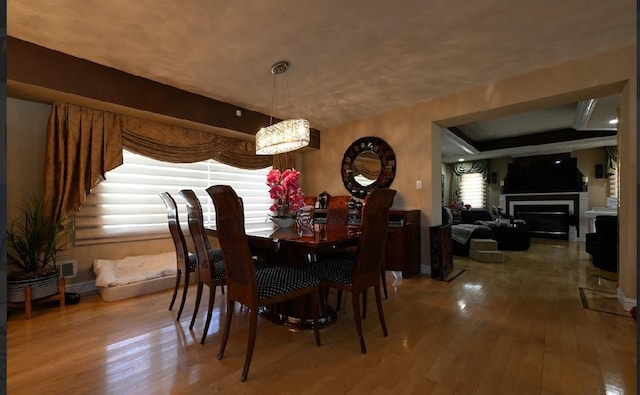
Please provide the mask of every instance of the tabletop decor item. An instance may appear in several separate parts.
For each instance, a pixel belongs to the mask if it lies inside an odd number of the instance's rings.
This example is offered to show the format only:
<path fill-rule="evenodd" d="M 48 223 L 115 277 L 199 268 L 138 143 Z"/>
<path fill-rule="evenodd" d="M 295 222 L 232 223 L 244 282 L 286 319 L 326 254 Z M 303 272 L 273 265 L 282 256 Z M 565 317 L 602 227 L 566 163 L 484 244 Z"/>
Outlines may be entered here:
<path fill-rule="evenodd" d="M 286 227 L 290 226 L 294 223 L 298 209 L 304 206 L 304 194 L 299 185 L 299 171 L 292 168 L 287 169 L 282 172 L 278 169 L 272 169 L 268 174 L 266 183 L 269 187 L 270 198 L 274 199 L 274 204 L 271 205 L 270 209 L 274 214 L 269 218 L 280 227 Z"/>
<path fill-rule="evenodd" d="M 496 221 L 495 219 L 496 224 L 500 224 L 501 223 L 501 219 L 503 212 L 503 208 L 500 206 L 495 206 L 495 204 L 492 208 L 492 211 L 495 216 L 496 216 Z"/>
<path fill-rule="evenodd" d="M 299 236 L 314 236 L 315 233 L 314 228 L 314 218 L 313 220 L 314 212 L 314 208 L 311 206 L 302 206 L 298 211 L 296 219 L 297 231 Z"/>

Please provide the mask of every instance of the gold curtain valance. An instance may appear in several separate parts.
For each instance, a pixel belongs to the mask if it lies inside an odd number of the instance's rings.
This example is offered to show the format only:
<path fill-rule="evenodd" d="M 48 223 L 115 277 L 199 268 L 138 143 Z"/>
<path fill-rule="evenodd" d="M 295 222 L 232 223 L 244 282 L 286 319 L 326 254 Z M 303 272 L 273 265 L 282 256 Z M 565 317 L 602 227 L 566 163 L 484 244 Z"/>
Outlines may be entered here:
<path fill-rule="evenodd" d="M 120 115 L 123 145 L 128 149 L 139 154 L 155 159 L 175 163 L 189 163 L 212 159 L 225 164 L 244 169 L 259 169 L 273 165 L 273 157 L 269 155 L 255 155 L 255 142 L 214 135 L 210 133 L 167 124 L 160 122 Z"/>

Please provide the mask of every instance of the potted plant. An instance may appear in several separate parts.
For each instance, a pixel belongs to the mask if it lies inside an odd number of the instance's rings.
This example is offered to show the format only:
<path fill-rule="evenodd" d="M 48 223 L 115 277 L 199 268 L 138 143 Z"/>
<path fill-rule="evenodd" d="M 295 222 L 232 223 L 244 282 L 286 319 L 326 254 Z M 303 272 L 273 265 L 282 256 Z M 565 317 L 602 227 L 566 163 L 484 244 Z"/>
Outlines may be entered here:
<path fill-rule="evenodd" d="M 270 197 L 275 200 L 270 209 L 275 215 L 269 218 L 280 227 L 288 227 L 292 225 L 295 219 L 298 209 L 304 206 L 304 200 L 305 196 L 300 187 L 298 181 L 300 173 L 295 168 L 285 169 L 282 173 L 277 169 L 272 169 L 268 174 L 266 183 L 269 187 Z"/>
<path fill-rule="evenodd" d="M 7 275 L 7 302 L 25 302 L 25 296 L 24 290 L 27 286 L 31 287 L 31 299 L 38 299 L 53 295 L 58 292 L 58 282 L 59 274 L 56 264 L 56 254 L 62 249 L 66 234 L 65 230 L 60 220 L 51 217 L 46 214 L 46 205 L 41 195 L 30 193 L 23 200 L 24 205 L 21 210 L 22 215 L 10 224 L 7 231 L 7 261 L 9 268 Z"/>

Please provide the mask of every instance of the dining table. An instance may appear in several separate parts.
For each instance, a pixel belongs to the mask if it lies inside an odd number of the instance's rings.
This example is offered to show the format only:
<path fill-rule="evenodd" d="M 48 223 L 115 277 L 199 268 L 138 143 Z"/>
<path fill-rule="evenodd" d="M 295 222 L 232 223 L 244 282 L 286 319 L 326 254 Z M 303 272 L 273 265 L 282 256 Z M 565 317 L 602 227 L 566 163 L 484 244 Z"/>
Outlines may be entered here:
<path fill-rule="evenodd" d="M 314 235 L 300 235 L 294 227 L 276 227 L 257 230 L 247 229 L 245 232 L 252 254 L 265 264 L 270 265 L 277 265 L 303 269 L 314 261 L 316 256 L 343 250 L 357 245 L 361 232 L 360 226 L 344 225 L 314 224 Z M 272 309 L 266 308 L 260 312 L 264 315 L 269 316 L 274 322 L 294 328 L 305 329 L 313 327 L 309 312 L 310 310 L 309 301 L 303 298 L 299 298 L 291 301 L 282 303 Z M 325 327 L 335 322 L 337 315 L 334 309 L 328 305 L 325 295 L 321 292 L 319 305 L 320 319 L 320 326 Z M 207 234 L 213 237 L 217 237 L 217 230 L 213 228 L 206 228 Z"/>

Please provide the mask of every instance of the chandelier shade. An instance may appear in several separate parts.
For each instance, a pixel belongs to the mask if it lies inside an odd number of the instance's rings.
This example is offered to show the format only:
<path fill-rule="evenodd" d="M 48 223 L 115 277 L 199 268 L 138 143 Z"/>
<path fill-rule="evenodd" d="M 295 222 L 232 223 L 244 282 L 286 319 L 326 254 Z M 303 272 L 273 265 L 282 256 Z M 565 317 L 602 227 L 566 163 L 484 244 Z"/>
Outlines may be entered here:
<path fill-rule="evenodd" d="M 295 150 L 309 145 L 310 137 L 309 122 L 304 119 L 289 119 L 261 128 L 256 134 L 256 154 L 261 155 L 271 155 L 283 153 Z"/>
<path fill-rule="evenodd" d="M 287 119 L 262 128 L 256 133 L 255 147 L 256 146 L 256 155 L 272 155 L 290 152 L 309 145 L 310 139 L 310 133 L 309 122 L 305 119 Z M 288 70 L 289 63 L 285 61 L 281 61 L 276 63 L 272 66 L 271 71 L 274 76 L 271 113 L 275 107 L 277 92 L 277 77 Z M 270 123 L 274 117 L 270 116 Z"/>

